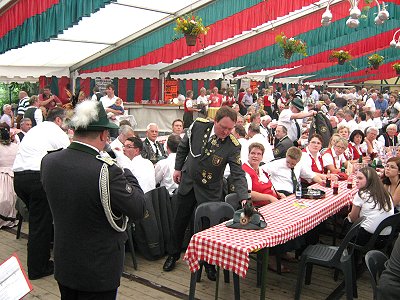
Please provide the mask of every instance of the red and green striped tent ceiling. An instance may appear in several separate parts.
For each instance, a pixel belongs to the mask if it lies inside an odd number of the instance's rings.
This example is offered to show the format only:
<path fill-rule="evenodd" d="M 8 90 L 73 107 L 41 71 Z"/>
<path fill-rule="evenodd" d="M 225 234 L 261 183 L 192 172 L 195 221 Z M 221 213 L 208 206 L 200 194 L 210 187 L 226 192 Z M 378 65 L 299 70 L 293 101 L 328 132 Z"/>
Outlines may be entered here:
<path fill-rule="evenodd" d="M 320 22 L 323 9 L 234 44 L 228 46 L 209 54 L 201 55 L 197 58 L 170 70 L 170 74 L 178 74 L 204 72 L 232 67 L 245 66 L 237 75 L 264 70 L 302 66 L 278 75 L 279 77 L 312 76 L 307 81 L 336 80 L 341 81 L 346 78 L 350 81 L 362 81 L 370 79 L 386 79 L 396 76 L 391 64 L 400 59 L 400 50 L 389 48 L 389 44 L 400 23 L 400 0 L 392 0 L 387 3 L 387 9 L 390 13 L 390 19 L 380 26 L 374 25 L 374 17 L 378 10 L 373 4 L 365 19 L 360 19 L 360 26 L 356 29 L 350 29 L 345 24 L 349 14 L 349 1 L 342 1 L 330 7 L 335 20 L 327 27 L 322 27 Z M 80 72 L 110 71 L 122 68 L 131 68 L 159 62 L 170 63 L 175 59 L 179 59 L 210 45 L 234 36 L 269 21 L 288 14 L 314 1 L 276 1 L 253 2 L 245 1 L 248 7 L 233 7 L 229 10 L 223 9 L 226 1 L 217 1 L 197 12 L 211 28 L 208 35 L 203 38 L 203 43 L 198 43 L 196 47 L 186 47 L 184 38 L 170 43 L 168 33 L 172 31 L 173 24 L 159 29 L 113 53 L 83 67 Z M 275 43 L 275 36 L 281 32 L 305 41 L 308 47 L 308 57 L 296 54 L 289 60 L 283 58 L 282 49 Z M 328 59 L 331 51 L 340 49 L 349 50 L 354 59 L 342 66 Z M 366 58 L 374 53 L 385 56 L 385 62 L 379 72 L 370 71 Z"/>
<path fill-rule="evenodd" d="M 145 34 L 110 52 L 84 64 L 78 70 L 80 74 L 98 72 L 111 72 L 126 69 L 141 68 L 162 63 L 170 65 L 169 74 L 182 74 L 204 72 L 235 67 L 243 67 L 237 75 L 264 70 L 298 67 L 278 75 L 279 77 L 312 76 L 307 80 L 330 80 L 356 82 L 372 79 L 387 79 L 395 76 L 391 64 L 400 59 L 400 49 L 388 48 L 394 32 L 399 29 L 400 9 L 400 0 L 390 0 L 385 2 L 391 18 L 379 27 L 373 23 L 377 7 L 375 3 L 370 4 L 371 8 L 366 19 L 361 19 L 358 29 L 350 29 L 345 24 L 349 14 L 349 1 L 336 1 L 331 6 L 333 17 L 332 23 L 326 27 L 322 27 L 320 22 L 327 0 L 295 0 L 291 1 L 273 0 L 214 0 L 195 10 L 194 14 L 202 18 L 205 25 L 210 27 L 210 31 L 193 47 L 186 46 L 184 38 L 180 36 L 174 41 L 174 20 Z M 18 0 L 0 15 L 0 53 L 32 43 L 49 40 L 75 24 L 82 18 L 102 9 L 115 0 L 44 0 L 40 1 Z M 282 51 L 275 41 L 275 36 L 283 31 L 288 36 L 301 39 L 308 44 L 307 58 L 295 53 L 289 60 L 283 58 Z M 288 21 L 256 34 L 246 39 L 235 42 L 226 42 L 247 32 L 257 31 L 257 27 L 286 18 Z M 330 51 L 339 49 L 348 50 L 353 57 L 352 61 L 341 65 L 329 60 Z M 385 57 L 384 63 L 376 73 L 368 68 L 367 57 L 375 52 Z M 290 15 L 311 6 L 316 6 L 315 10 L 301 17 L 290 19 Z M 362 7 L 367 4 L 362 0 L 358 7 Z M 118 31 L 118 21 L 113 25 Z M 214 48 L 219 50 L 213 51 L 206 51 Z"/>

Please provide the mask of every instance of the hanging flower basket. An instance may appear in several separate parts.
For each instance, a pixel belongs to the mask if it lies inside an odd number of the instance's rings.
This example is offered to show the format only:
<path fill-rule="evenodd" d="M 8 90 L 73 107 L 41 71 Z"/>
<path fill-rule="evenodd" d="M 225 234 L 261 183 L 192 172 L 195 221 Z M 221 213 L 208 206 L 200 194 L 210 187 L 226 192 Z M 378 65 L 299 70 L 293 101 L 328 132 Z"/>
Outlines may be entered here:
<path fill-rule="evenodd" d="M 378 69 L 381 64 L 383 63 L 384 59 L 384 57 L 380 55 L 376 54 L 374 54 L 368 57 L 368 63 L 371 67 L 373 69 Z"/>
<path fill-rule="evenodd" d="M 195 46 L 196 44 L 197 38 L 202 34 L 206 35 L 210 27 L 205 27 L 202 22 L 202 19 L 197 16 L 191 15 L 189 15 L 184 17 L 180 17 L 176 19 L 176 25 L 174 29 L 175 32 L 178 33 L 184 34 L 186 40 L 186 44 L 189 46 Z"/>
<path fill-rule="evenodd" d="M 392 67 L 395 71 L 397 75 L 400 75 L 400 62 L 397 62 L 393 64 Z"/>
<path fill-rule="evenodd" d="M 284 50 L 284 58 L 286 59 L 290 59 L 293 54 L 293 52 L 289 50 Z"/>
<path fill-rule="evenodd" d="M 352 58 L 348 51 L 343 50 L 340 50 L 336 51 L 332 51 L 332 52 L 329 57 L 329 60 L 335 60 L 337 59 L 339 65 L 343 65 L 346 61 L 351 59 Z"/>
<path fill-rule="evenodd" d="M 198 36 L 193 35 L 185 34 L 185 37 L 187 46 L 194 46 L 196 45 L 197 37 Z"/>
<path fill-rule="evenodd" d="M 301 40 L 297 40 L 293 38 L 289 38 L 284 35 L 284 33 L 280 33 L 282 34 L 277 35 L 275 39 L 277 43 L 284 51 L 284 58 L 286 59 L 290 59 L 293 53 L 299 53 L 305 56 L 307 56 L 307 47 L 306 43 Z"/>
<path fill-rule="evenodd" d="M 373 63 L 375 64 L 371 64 L 372 69 L 376 69 L 375 70 L 379 69 L 380 64 L 378 63 Z"/>

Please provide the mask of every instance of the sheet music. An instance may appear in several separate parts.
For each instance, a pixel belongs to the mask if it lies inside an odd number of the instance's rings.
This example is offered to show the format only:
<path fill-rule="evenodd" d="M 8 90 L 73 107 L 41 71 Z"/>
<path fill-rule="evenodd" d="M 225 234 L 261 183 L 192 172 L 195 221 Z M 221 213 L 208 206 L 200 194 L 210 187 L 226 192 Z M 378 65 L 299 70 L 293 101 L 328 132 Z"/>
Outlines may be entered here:
<path fill-rule="evenodd" d="M 16 256 L 12 256 L 1 265 L 0 266 L 0 300 L 15 300 L 20 299 L 30 292 L 32 289 L 23 272 Z"/>

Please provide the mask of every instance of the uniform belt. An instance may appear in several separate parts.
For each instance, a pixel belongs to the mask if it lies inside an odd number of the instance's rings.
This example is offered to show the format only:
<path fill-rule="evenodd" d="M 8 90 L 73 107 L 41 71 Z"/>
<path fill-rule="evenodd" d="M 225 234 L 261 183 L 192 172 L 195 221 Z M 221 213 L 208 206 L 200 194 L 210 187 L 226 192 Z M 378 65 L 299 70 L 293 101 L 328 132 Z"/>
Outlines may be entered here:
<path fill-rule="evenodd" d="M 16 171 L 15 170 L 14 175 L 16 174 L 20 175 L 33 174 L 40 174 L 40 171 L 26 170 L 24 171 Z"/>

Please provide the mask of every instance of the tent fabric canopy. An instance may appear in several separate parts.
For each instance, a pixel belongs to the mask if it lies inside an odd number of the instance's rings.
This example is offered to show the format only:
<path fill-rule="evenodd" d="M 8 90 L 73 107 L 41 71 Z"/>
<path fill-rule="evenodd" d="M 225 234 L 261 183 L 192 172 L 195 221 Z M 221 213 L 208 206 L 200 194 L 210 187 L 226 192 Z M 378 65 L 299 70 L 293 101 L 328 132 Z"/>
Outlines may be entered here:
<path fill-rule="evenodd" d="M 400 23 L 400 0 L 385 1 L 391 18 L 379 27 L 373 23 L 377 10 L 376 3 L 372 3 L 367 19 L 360 19 L 360 26 L 356 29 L 350 29 L 345 24 L 349 14 L 349 2 L 345 0 L 334 0 L 330 6 L 333 16 L 332 24 L 322 28 L 320 21 L 328 0 L 267 1 L 259 0 L 196 0 L 152 1 L 143 6 L 143 0 L 45 0 L 41 1 L 23 0 L 4 0 L 10 3 L 4 8 L 0 8 L 0 71 L 3 78 L 18 76 L 22 78 L 35 77 L 41 75 L 70 76 L 84 79 L 97 77 L 124 78 L 160 78 L 161 73 L 169 74 L 172 78 L 187 79 L 205 79 L 240 78 L 250 73 L 253 78 L 265 80 L 264 72 L 273 72 L 274 79 L 283 82 L 289 77 L 300 80 L 306 78 L 310 81 L 360 82 L 370 79 L 386 79 L 396 76 L 391 64 L 400 59 L 400 50 L 389 48 L 389 44 Z M 186 46 L 184 38 L 174 33 L 175 17 L 191 11 L 202 18 L 205 25 L 210 27 L 209 33 L 201 38 L 194 47 Z M 289 60 L 283 58 L 281 48 L 275 43 L 275 36 L 282 31 L 288 36 L 302 39 L 307 43 L 309 56 L 305 57 L 295 53 Z M 342 65 L 328 59 L 331 51 L 340 49 L 349 50 L 353 60 Z M 378 72 L 370 70 L 367 64 L 367 57 L 375 52 L 386 57 Z M 360 1 L 360 8 L 364 5 L 364 1 Z"/>

